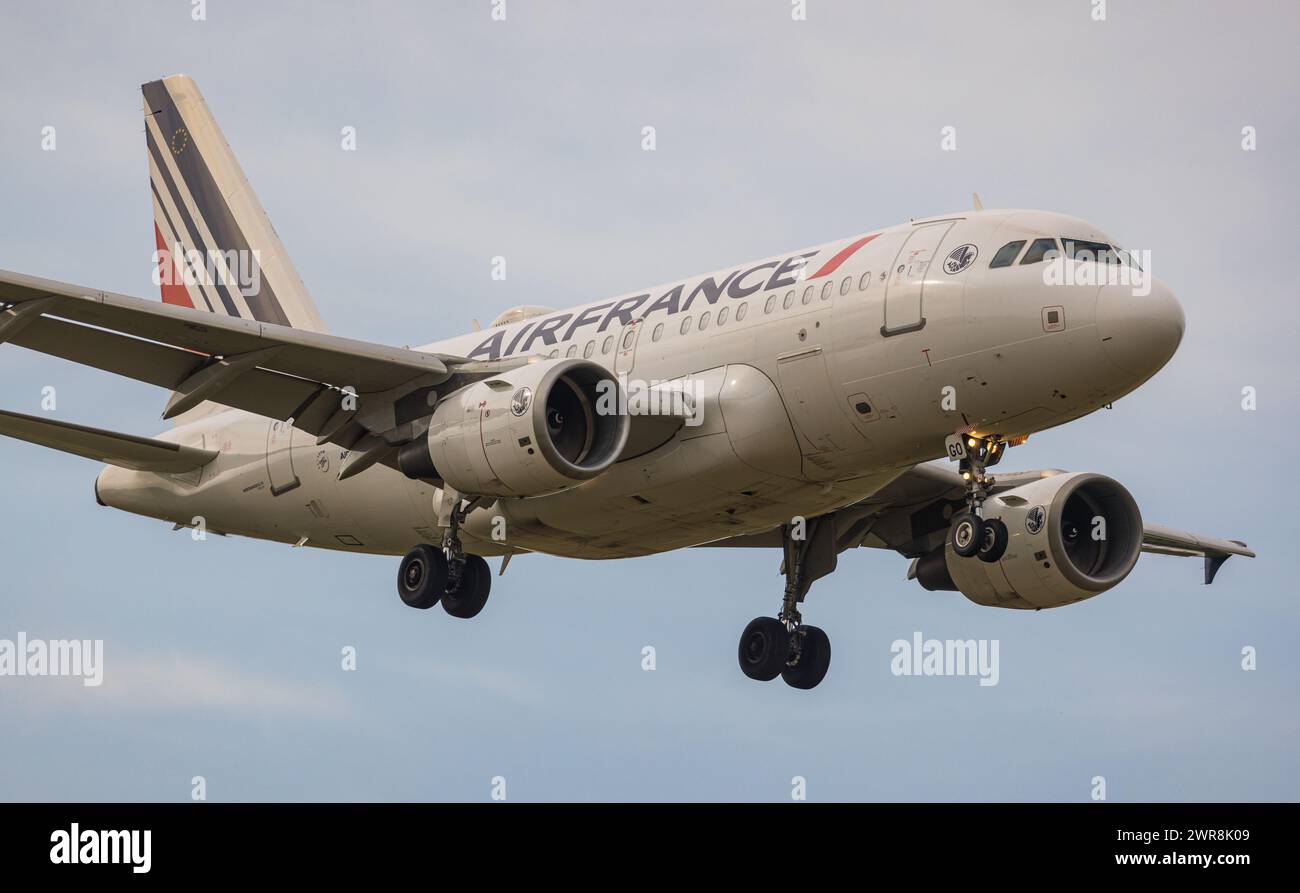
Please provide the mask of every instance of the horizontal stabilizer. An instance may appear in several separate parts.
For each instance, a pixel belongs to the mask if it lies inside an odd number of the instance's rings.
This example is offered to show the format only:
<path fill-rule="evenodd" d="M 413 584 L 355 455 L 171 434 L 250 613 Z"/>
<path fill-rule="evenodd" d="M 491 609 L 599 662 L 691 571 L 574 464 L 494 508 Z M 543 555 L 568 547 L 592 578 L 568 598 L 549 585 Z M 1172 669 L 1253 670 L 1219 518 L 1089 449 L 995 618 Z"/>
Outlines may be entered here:
<path fill-rule="evenodd" d="M 182 473 L 202 467 L 217 456 L 217 452 L 179 445 L 174 443 L 0 410 L 0 434 L 132 470 L 169 473 Z"/>

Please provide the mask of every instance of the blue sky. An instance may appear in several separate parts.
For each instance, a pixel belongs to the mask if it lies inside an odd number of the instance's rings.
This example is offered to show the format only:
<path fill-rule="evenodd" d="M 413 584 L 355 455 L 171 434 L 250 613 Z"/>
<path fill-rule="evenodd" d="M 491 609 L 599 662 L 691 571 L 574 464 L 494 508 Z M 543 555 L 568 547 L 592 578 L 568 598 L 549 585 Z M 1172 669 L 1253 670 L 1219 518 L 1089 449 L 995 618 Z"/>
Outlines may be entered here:
<path fill-rule="evenodd" d="M 1107 410 L 1016 447 L 1003 467 L 1098 470 L 1126 483 L 1150 521 L 1248 541 L 1260 558 L 1230 561 L 1213 587 L 1201 586 L 1199 562 L 1146 555 L 1121 587 L 1080 605 L 1035 614 L 989 609 L 905 582 L 906 561 L 891 553 L 858 549 L 812 589 L 804 616 L 829 632 L 835 653 L 828 679 L 812 693 L 747 681 L 735 666 L 736 639 L 749 618 L 775 611 L 781 590 L 777 556 L 749 550 L 696 550 L 609 564 L 518 557 L 475 622 L 405 609 L 392 590 L 396 559 L 324 553 L 235 538 L 195 542 L 164 524 L 97 507 L 91 498 L 95 464 L 10 440 L 0 441 L 0 635 L 105 640 L 105 684 L 0 676 L 0 799 L 185 800 L 201 774 L 211 800 L 487 800 L 493 776 L 506 777 L 509 800 L 787 800 L 796 774 L 814 800 L 1087 800 L 1099 774 L 1111 800 L 1293 800 L 1300 796 L 1300 611 L 1288 448 L 1295 443 L 1296 61 L 1300 7 L 1280 1 L 1214 5 L 1109 2 L 1106 22 L 1091 20 L 1092 3 L 856 3 L 809 0 L 807 21 L 792 22 L 789 2 L 507 2 L 507 21 L 492 22 L 491 2 L 338 4 L 207 2 L 207 21 L 193 22 L 189 2 L 27 5 L 8 13 L 0 43 L 0 267 L 149 297 L 152 238 L 139 84 L 181 70 L 195 77 L 334 333 L 403 345 L 449 336 L 520 302 L 562 306 L 962 207 L 977 190 L 987 207 L 1045 208 L 1088 218 L 1128 247 L 1152 250 L 1154 272 L 1179 294 L 1189 325 L 1179 353 L 1153 381 Z M 59 418 L 148 435 L 161 431 L 162 391 L 6 346 L 0 348 L 0 407 L 38 413 L 42 387 L 57 388 Z M 891 676 L 889 643 L 919 630 L 927 637 L 999 639 L 1001 682 Z M 357 128 L 357 152 L 339 150 L 342 127 Z M 940 151 L 942 127 L 957 128 L 957 152 Z M 343 646 L 357 648 L 358 671 L 339 669 Z M 657 128 L 657 151 L 640 150 L 643 126 Z M 507 281 L 489 278 L 495 255 L 508 259 Z M 1241 127 L 1257 128 L 1258 149 L 1242 151 Z M 57 151 L 41 151 L 42 127 L 56 127 Z M 1257 388 L 1258 410 L 1241 410 L 1242 387 Z M 1242 647 L 1257 648 L 1258 670 L 1241 670 Z M 640 670 L 644 645 L 657 648 L 657 670 Z"/>

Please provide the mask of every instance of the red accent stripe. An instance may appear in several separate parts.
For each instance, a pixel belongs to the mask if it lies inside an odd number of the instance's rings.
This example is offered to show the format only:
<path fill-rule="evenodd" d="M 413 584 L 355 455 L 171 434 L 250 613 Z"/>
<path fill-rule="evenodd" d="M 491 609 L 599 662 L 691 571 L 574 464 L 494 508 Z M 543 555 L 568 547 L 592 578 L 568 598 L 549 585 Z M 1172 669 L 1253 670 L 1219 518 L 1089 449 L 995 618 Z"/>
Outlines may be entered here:
<path fill-rule="evenodd" d="M 187 288 L 183 282 L 175 264 L 175 260 L 165 242 L 159 228 L 155 222 L 155 229 L 157 249 L 160 253 L 159 264 L 159 275 L 161 286 L 161 296 L 164 303 L 185 307 L 193 309 L 194 305 Z M 161 269 L 164 263 L 170 266 L 170 276 Z"/>
<path fill-rule="evenodd" d="M 876 238 L 880 233 L 863 236 L 849 245 L 835 255 L 814 274 L 811 278 L 815 279 L 832 273 L 850 257 L 866 244 Z"/>

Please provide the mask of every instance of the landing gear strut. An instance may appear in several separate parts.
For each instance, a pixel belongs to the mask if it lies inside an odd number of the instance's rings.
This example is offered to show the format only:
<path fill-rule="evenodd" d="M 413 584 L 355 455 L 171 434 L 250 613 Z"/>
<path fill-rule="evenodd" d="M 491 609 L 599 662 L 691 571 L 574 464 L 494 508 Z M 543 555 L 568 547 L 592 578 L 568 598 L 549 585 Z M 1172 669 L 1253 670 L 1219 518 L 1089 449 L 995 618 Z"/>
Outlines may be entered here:
<path fill-rule="evenodd" d="M 770 681 L 779 675 L 793 688 L 811 689 L 822 681 L 829 667 L 831 652 L 828 636 L 819 628 L 804 625 L 799 608 L 813 581 L 832 571 L 836 563 L 836 548 L 834 516 L 825 516 L 807 521 L 804 539 L 795 539 L 796 525 L 782 525 L 782 535 L 786 583 L 780 612 L 777 618 L 760 617 L 750 622 L 742 634 L 738 649 L 740 667 L 747 677 L 761 681 Z M 797 529 L 802 531 L 806 526 L 801 524 Z"/>
<path fill-rule="evenodd" d="M 981 438 L 970 435 L 955 435 L 948 440 L 949 455 L 960 460 L 959 468 L 967 490 L 966 496 L 967 510 L 954 518 L 950 530 L 949 538 L 953 551 L 960 557 L 978 557 L 983 561 L 991 563 L 1000 559 L 1005 551 L 1009 536 L 1006 526 L 1000 519 L 984 519 L 983 504 L 995 482 L 994 477 L 986 473 L 986 469 L 1000 461 L 1006 450 L 1007 444 L 996 437 Z"/>
<path fill-rule="evenodd" d="M 427 544 L 418 545 L 406 555 L 398 570 L 398 592 L 404 603 L 415 608 L 426 609 L 441 601 L 444 610 L 453 617 L 472 618 L 482 610 L 490 593 L 491 570 L 481 556 L 465 554 L 459 535 L 459 529 L 474 502 L 463 505 L 457 495 L 454 499 L 441 551 Z"/>
<path fill-rule="evenodd" d="M 461 501 L 457 495 L 451 508 L 446 532 L 444 536 L 442 549 L 448 569 L 447 591 L 453 591 L 459 588 L 467 563 L 459 534 L 459 528 L 467 513 L 467 508 L 462 505 Z"/>

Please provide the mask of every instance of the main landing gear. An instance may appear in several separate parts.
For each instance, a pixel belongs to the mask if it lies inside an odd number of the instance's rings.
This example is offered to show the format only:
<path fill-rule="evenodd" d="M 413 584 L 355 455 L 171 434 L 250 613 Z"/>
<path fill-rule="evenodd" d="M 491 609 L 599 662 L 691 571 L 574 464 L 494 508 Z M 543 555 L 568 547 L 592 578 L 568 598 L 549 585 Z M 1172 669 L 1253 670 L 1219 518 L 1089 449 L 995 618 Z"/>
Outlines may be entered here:
<path fill-rule="evenodd" d="M 994 478 L 986 473 L 986 469 L 1000 461 L 1006 450 L 1006 443 L 994 438 L 979 438 L 972 435 L 956 435 L 948 440 L 949 455 L 960 460 L 959 468 L 967 489 L 967 510 L 955 516 L 950 527 L 949 540 L 954 552 L 962 558 L 976 557 L 990 564 L 1000 559 L 1007 548 L 1009 534 L 1005 524 L 999 519 L 985 519 L 982 514 L 982 506 L 995 482 Z"/>
<path fill-rule="evenodd" d="M 490 568 L 481 556 L 465 554 L 459 536 L 459 528 L 468 510 L 458 506 L 451 511 L 450 520 L 441 551 L 428 544 L 418 545 L 403 558 L 398 573 L 398 593 L 404 603 L 413 608 L 427 609 L 440 602 L 447 613 L 457 618 L 472 618 L 482 610 L 490 594 L 491 580 Z"/>
<path fill-rule="evenodd" d="M 759 617 L 750 622 L 742 634 L 737 651 L 741 670 L 751 679 L 769 681 L 779 676 L 794 689 L 812 689 L 826 676 L 831 656 L 830 642 L 825 632 L 817 627 L 803 625 L 798 607 L 814 580 L 832 571 L 836 563 L 836 546 L 833 515 L 807 521 L 807 536 L 801 540 L 793 538 L 794 525 L 783 525 L 782 532 L 786 583 L 781 610 L 777 618 Z"/>

